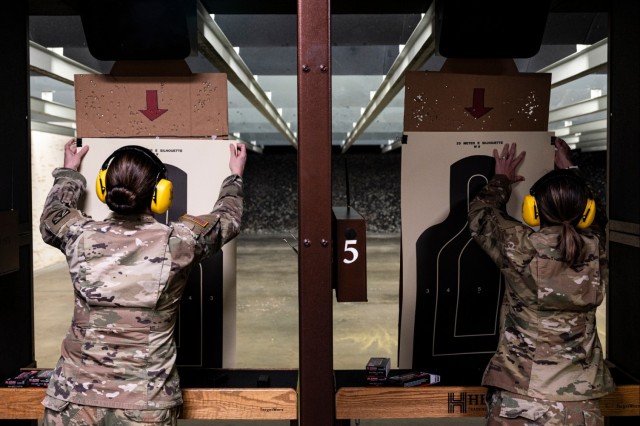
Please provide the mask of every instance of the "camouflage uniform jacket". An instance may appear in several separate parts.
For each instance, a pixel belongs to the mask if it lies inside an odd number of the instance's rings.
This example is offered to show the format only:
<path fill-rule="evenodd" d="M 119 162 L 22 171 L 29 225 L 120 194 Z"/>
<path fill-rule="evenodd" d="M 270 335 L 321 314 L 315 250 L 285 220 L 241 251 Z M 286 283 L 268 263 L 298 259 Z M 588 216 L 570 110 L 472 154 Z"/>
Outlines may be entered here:
<path fill-rule="evenodd" d="M 176 365 L 176 346 L 173 335 L 180 301 L 191 267 L 201 259 L 217 251 L 239 233 L 243 204 L 243 182 L 240 176 L 231 175 L 223 181 L 219 197 L 211 213 L 200 216 L 184 216 L 167 226 L 158 222 L 150 215 L 124 216 L 112 213 L 104 220 L 96 221 L 76 209 L 78 200 L 85 190 L 86 182 L 81 174 L 71 169 L 60 168 L 53 170 L 54 184 L 48 196 L 40 221 L 40 229 L 45 242 L 60 249 L 66 255 L 75 296 L 74 311 L 70 327 L 62 343 L 61 356 L 54 370 L 43 405 L 59 409 L 66 402 L 95 406 L 126 409 L 158 409 L 181 405 L 182 397 Z"/>
<path fill-rule="evenodd" d="M 552 226 L 542 228 L 537 232 L 508 216 L 505 209 L 511 190 L 508 179 L 503 175 L 496 175 L 471 203 L 468 215 L 470 230 L 474 238 L 499 267 L 505 278 L 506 285 L 501 314 L 501 334 L 497 350 L 484 372 L 483 385 L 497 387 L 522 395 L 556 401 L 576 401 L 598 398 L 614 390 L 614 384 L 604 361 L 602 349 L 596 329 L 596 308 L 602 303 L 608 276 L 604 239 L 599 228 L 593 226 L 580 232 L 584 241 L 585 261 L 577 267 L 567 267 L 559 258 L 558 244 L 560 228 Z"/>

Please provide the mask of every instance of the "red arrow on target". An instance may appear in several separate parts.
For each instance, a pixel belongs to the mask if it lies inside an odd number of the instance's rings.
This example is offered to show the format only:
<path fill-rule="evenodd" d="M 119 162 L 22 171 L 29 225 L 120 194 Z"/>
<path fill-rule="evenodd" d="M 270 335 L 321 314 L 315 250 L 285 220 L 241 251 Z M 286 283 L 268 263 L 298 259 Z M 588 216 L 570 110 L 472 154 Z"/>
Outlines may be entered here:
<path fill-rule="evenodd" d="M 167 109 L 158 109 L 158 103 L 157 90 L 146 90 L 146 100 L 147 110 L 138 110 L 143 114 L 152 122 L 163 114 L 169 110 Z"/>
<path fill-rule="evenodd" d="M 473 97 L 473 103 L 471 107 L 465 107 L 465 110 L 471 114 L 476 120 L 494 108 L 490 107 L 484 107 L 484 98 L 485 88 L 474 88 Z"/>

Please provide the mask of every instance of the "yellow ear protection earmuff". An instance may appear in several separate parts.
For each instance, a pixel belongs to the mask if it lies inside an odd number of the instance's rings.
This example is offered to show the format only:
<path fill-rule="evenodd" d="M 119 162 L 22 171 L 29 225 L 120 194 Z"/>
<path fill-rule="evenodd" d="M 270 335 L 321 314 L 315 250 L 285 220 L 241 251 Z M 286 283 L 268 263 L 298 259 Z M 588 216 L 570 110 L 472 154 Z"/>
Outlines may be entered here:
<path fill-rule="evenodd" d="M 596 208 L 595 199 L 588 198 L 586 206 L 584 211 L 576 227 L 583 229 L 589 227 L 593 222 L 595 218 Z"/>
<path fill-rule="evenodd" d="M 526 194 L 523 200 L 522 209 L 522 215 L 524 222 L 530 226 L 540 226 L 540 219 L 535 198 L 533 194 Z"/>
<path fill-rule="evenodd" d="M 524 221 L 530 226 L 540 226 L 540 217 L 537 204 L 535 197 L 536 188 L 538 188 L 544 183 L 559 176 L 566 176 L 576 180 L 583 184 L 581 179 L 571 170 L 558 170 L 544 176 L 533 185 L 530 190 L 530 194 L 526 195 L 524 198 L 522 206 L 522 216 Z M 584 211 L 579 221 L 576 226 L 581 229 L 589 227 L 595 219 L 596 207 L 594 199 L 588 198 Z"/>
<path fill-rule="evenodd" d="M 166 212 L 171 205 L 172 201 L 173 184 L 165 178 L 166 174 L 166 167 L 153 152 L 144 147 L 133 145 L 129 145 L 120 148 L 115 151 L 104 161 L 96 179 L 96 194 L 101 202 L 106 202 L 107 189 L 106 188 L 106 176 L 108 167 L 112 159 L 123 152 L 130 151 L 139 152 L 150 158 L 159 170 L 156 183 L 153 194 L 150 208 L 153 213 L 162 214 Z"/>

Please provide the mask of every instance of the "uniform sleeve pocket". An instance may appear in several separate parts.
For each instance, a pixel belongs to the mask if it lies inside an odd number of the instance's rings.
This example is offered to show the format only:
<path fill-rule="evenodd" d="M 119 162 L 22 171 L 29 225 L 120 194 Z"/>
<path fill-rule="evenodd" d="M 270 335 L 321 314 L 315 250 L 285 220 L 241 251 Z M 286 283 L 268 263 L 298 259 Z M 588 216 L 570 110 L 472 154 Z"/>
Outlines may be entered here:
<path fill-rule="evenodd" d="M 57 412 L 61 412 L 65 410 L 69 404 L 69 403 L 70 402 L 51 397 L 47 395 L 43 401 L 42 402 L 42 403 L 45 407 L 49 409 Z"/>
<path fill-rule="evenodd" d="M 176 408 L 169 408 L 167 409 L 141 410 L 132 410 L 130 409 L 124 410 L 124 414 L 129 420 L 140 423 L 165 423 L 171 419 L 172 415 Z"/>
<path fill-rule="evenodd" d="M 508 397 L 504 397 L 501 402 L 500 417 L 507 418 L 515 418 L 520 417 L 534 421 L 539 419 L 550 410 L 548 405 L 538 402 L 534 402 L 523 399 Z"/>

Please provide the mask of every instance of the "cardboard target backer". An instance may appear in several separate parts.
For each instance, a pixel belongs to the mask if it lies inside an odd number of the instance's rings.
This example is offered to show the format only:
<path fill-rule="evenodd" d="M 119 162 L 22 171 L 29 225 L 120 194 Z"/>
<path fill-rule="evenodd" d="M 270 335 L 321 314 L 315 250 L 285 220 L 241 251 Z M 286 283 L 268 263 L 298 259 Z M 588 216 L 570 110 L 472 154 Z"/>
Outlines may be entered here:
<path fill-rule="evenodd" d="M 479 132 L 502 131 L 548 131 L 551 74 L 530 73 L 501 75 L 494 75 L 430 72 L 407 72 L 405 80 L 404 132 Z"/>
<path fill-rule="evenodd" d="M 78 137 L 207 137 L 228 135 L 228 106 L 226 74 L 194 74 L 186 76 L 122 76 L 87 74 L 77 74 L 74 79 Z"/>

